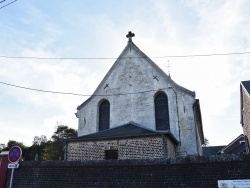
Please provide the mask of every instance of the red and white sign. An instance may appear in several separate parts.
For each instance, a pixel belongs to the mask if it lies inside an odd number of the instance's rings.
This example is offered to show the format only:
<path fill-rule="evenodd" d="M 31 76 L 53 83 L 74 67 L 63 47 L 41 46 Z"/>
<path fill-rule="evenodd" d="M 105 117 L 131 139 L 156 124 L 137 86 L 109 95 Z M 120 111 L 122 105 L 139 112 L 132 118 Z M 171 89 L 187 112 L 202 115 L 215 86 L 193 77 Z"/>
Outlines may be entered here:
<path fill-rule="evenodd" d="M 13 146 L 9 151 L 8 158 L 11 163 L 15 163 L 18 162 L 21 157 L 22 153 L 22 151 L 20 147 L 18 146 Z"/>

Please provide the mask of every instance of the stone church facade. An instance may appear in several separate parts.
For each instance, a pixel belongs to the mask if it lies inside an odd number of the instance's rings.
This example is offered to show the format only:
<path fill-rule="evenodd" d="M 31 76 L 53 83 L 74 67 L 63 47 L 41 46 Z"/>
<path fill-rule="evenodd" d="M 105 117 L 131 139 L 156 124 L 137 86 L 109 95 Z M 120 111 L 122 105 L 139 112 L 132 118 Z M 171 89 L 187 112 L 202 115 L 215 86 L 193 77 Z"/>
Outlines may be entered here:
<path fill-rule="evenodd" d="M 129 32 L 127 36 L 129 39 L 128 43 L 123 51 L 90 98 L 77 107 L 77 111 L 76 115 L 79 120 L 78 137 L 65 140 L 66 144 L 67 160 L 93 160 L 116 159 L 165 158 L 184 155 L 202 155 L 201 145 L 204 144 L 204 140 L 201 115 L 199 100 L 195 98 L 195 93 L 178 85 L 132 42 L 133 33 Z"/>

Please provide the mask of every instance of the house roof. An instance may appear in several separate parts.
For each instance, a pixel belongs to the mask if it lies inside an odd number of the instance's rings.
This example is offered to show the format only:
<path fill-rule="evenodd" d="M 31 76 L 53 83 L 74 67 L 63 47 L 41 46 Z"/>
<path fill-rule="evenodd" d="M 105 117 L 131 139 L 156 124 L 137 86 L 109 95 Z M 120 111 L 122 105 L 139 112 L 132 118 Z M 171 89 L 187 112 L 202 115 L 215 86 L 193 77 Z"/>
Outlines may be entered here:
<path fill-rule="evenodd" d="M 240 152 L 238 151 L 243 151 L 246 147 L 245 148 L 245 143 L 243 144 L 239 141 L 245 141 L 245 136 L 242 134 L 241 134 L 230 143 L 218 151 L 218 154 L 222 153 L 226 153 L 225 152 L 229 154 L 237 154 Z"/>
<path fill-rule="evenodd" d="M 245 89 L 248 93 L 249 96 L 250 94 L 250 81 L 242 81 L 241 83 L 244 87 Z"/>
<path fill-rule="evenodd" d="M 226 146 L 207 146 L 209 147 L 204 147 L 202 148 L 204 156 L 205 155 L 206 156 L 217 155 L 219 150 L 220 150 Z"/>
<path fill-rule="evenodd" d="M 175 143 L 177 144 L 178 142 L 176 138 L 174 137 L 170 131 L 158 131 L 149 129 L 137 124 L 133 122 L 129 122 L 129 123 L 120 126 L 90 134 L 78 137 L 66 139 L 64 141 L 68 142 L 69 141 L 85 141 L 98 140 L 107 139 L 122 138 L 137 137 L 146 136 L 161 135 L 165 135 L 170 136 Z"/>
<path fill-rule="evenodd" d="M 148 64 L 154 69 L 162 76 L 164 80 L 171 84 L 172 88 L 179 90 L 192 96 L 195 96 L 195 92 L 189 90 L 177 84 L 172 80 L 170 76 L 169 76 L 158 66 L 145 54 L 131 41 L 133 40 L 129 40 L 128 43 L 122 52 L 113 65 L 107 73 L 92 95 L 91 97 L 90 97 L 80 105 L 77 108 L 77 110 L 80 110 L 86 104 L 96 95 L 98 95 L 98 92 L 103 86 L 110 75 L 119 63 L 120 63 L 121 59 L 125 58 L 129 59 L 130 58 L 125 55 L 127 50 L 133 50 L 138 54 L 138 58 L 142 58 L 147 61 Z"/>

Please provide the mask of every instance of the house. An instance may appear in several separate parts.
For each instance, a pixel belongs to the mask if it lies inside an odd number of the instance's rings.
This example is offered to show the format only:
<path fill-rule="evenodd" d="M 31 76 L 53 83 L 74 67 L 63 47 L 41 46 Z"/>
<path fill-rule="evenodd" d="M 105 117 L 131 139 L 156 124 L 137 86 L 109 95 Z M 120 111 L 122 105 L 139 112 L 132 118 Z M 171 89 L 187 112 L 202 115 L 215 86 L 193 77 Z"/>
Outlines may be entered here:
<path fill-rule="evenodd" d="M 242 134 L 240 135 L 230 143 L 226 146 L 220 149 L 217 153 L 218 154 L 242 154 L 246 153 L 246 149 L 245 136 Z"/>
<path fill-rule="evenodd" d="M 129 32 L 127 36 L 128 42 L 125 48 L 115 62 L 94 92 L 87 100 L 77 107 L 77 111 L 76 115 L 79 120 L 78 133 L 78 137 L 65 140 L 66 144 L 67 160 L 93 160 L 116 159 L 134 159 L 157 158 L 164 158 L 187 155 L 202 155 L 202 144 L 204 144 L 204 138 L 202 124 L 202 120 L 199 100 L 195 98 L 195 92 L 189 90 L 177 84 L 132 42 L 133 33 Z"/>

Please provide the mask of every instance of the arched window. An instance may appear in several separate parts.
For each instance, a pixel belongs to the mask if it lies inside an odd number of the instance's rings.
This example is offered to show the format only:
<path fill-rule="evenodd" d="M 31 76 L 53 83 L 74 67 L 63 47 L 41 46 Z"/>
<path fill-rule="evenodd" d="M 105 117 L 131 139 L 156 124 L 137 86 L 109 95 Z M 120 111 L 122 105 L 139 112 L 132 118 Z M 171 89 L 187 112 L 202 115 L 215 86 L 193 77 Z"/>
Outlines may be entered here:
<path fill-rule="evenodd" d="M 105 130 L 110 128 L 110 103 L 108 101 L 104 101 L 100 104 L 99 109 L 99 131 Z"/>
<path fill-rule="evenodd" d="M 155 114 L 156 130 L 168 130 L 170 129 L 169 118 L 168 101 L 167 95 L 163 93 L 158 93 L 160 94 L 157 94 L 154 101 L 155 103 Z"/>

